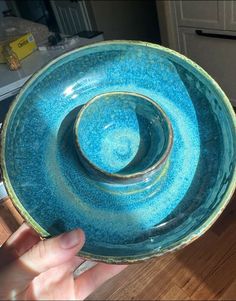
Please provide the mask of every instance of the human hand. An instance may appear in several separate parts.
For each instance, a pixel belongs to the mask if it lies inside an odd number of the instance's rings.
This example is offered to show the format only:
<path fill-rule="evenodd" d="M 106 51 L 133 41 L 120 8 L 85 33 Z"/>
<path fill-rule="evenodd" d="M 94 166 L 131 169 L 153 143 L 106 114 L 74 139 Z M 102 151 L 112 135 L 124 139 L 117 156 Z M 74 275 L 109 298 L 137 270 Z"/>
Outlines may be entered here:
<path fill-rule="evenodd" d="M 99 263 L 75 278 L 73 271 L 85 261 L 76 255 L 83 245 L 85 240 L 84 234 L 82 230 L 75 230 L 47 240 L 41 240 L 35 231 L 26 224 L 23 224 L 8 240 L 0 249 L 0 299 L 7 300 L 83 300 L 97 288 L 106 281 L 123 270 L 127 266 L 117 265 L 111 265 Z"/>

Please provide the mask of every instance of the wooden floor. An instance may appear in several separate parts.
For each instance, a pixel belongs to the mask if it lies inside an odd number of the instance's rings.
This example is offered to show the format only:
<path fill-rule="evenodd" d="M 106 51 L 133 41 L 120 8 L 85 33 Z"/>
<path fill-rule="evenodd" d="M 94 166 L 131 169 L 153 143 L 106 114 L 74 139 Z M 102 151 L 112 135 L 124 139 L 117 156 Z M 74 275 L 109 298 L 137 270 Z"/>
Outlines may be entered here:
<path fill-rule="evenodd" d="M 108 282 L 88 298 L 91 300 L 236 300 L 236 193 L 230 203 L 221 217 L 215 224 L 204 236 L 185 248 L 173 254 L 169 254 L 140 264 L 130 266 L 123 272 Z"/>
<path fill-rule="evenodd" d="M 90 300 L 236 300 L 236 193 L 223 214 L 213 227 L 201 238 L 185 248 L 173 254 L 169 254 L 140 264 L 131 265 L 124 271 L 101 287 L 88 298 Z M 0 244 L 18 227 L 22 220 L 14 210 L 9 200 L 0 206 Z"/>

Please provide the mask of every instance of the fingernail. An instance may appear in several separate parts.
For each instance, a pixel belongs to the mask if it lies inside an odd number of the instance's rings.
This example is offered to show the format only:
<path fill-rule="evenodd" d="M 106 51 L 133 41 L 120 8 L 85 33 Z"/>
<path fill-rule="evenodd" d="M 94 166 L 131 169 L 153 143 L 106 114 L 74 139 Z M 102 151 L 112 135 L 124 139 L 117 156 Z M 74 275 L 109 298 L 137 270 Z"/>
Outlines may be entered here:
<path fill-rule="evenodd" d="M 73 230 L 73 231 L 66 233 L 62 234 L 61 238 L 60 239 L 60 244 L 63 249 L 69 249 L 74 247 L 78 245 L 81 239 L 80 234 L 81 233 L 80 230 Z"/>

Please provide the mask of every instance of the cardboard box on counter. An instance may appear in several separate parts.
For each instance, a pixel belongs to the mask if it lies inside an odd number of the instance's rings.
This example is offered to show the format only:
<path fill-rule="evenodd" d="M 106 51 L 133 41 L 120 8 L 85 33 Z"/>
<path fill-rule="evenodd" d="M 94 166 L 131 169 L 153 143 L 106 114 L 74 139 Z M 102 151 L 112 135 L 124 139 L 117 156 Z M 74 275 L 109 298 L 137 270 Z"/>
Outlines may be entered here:
<path fill-rule="evenodd" d="M 20 60 L 21 60 L 32 53 L 33 51 L 37 49 L 37 46 L 33 36 L 32 33 L 28 33 L 19 37 L 4 39 L 6 40 L 0 40 L 0 63 L 5 63 L 6 61 L 4 55 L 4 51 L 3 51 L 5 46 L 9 46 L 12 50 L 14 52 L 15 52 L 19 59 Z"/>

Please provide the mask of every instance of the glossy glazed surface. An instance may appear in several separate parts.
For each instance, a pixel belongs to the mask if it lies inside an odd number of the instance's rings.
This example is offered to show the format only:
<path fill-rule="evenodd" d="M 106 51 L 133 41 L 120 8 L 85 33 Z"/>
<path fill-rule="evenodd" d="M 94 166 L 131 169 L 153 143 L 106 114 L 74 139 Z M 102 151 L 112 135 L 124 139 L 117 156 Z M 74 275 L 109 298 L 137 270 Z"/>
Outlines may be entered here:
<path fill-rule="evenodd" d="M 88 169 L 88 174 L 93 173 L 100 172 L 100 176 L 111 182 L 116 182 L 114 175 L 120 177 L 125 185 L 131 176 L 134 181 L 147 180 L 151 174 L 163 164 L 169 153 L 171 148 L 173 136 L 171 125 L 165 114 L 157 104 L 150 99 L 138 94 L 123 92 L 113 92 L 99 95 L 87 103 L 79 112 L 75 124 L 75 137 L 77 144 L 78 153 L 81 159 L 82 164 L 86 160 L 85 168 Z"/>
<path fill-rule="evenodd" d="M 219 87 L 201 68 L 177 53 L 156 45 L 140 42 L 118 41 L 100 43 L 74 51 L 53 62 L 33 77 L 21 92 L 9 113 L 3 129 L 2 155 L 3 176 L 9 193 L 21 213 L 43 236 L 54 235 L 78 227 L 85 229 L 87 240 L 82 255 L 104 261 L 117 262 L 140 260 L 172 250 L 188 243 L 200 236 L 215 220 L 226 205 L 233 191 L 235 183 L 235 161 L 236 157 L 235 118 L 233 111 L 226 97 Z M 81 106 L 97 95 L 117 91 L 137 93 L 151 98 L 163 109 L 172 125 L 174 138 L 171 153 L 161 172 L 146 182 L 126 185 L 114 185 L 91 180 L 83 170 L 73 143 L 73 125 Z"/>

